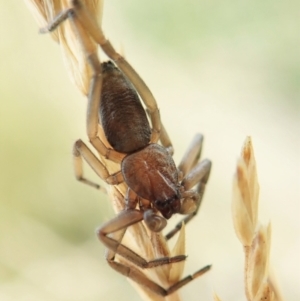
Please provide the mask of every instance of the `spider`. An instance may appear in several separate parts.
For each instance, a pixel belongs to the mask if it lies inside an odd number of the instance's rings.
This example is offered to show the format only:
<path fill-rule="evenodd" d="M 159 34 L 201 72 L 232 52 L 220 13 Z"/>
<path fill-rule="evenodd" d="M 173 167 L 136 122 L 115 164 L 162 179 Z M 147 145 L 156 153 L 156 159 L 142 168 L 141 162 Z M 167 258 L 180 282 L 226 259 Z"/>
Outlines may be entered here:
<path fill-rule="evenodd" d="M 149 89 L 137 73 L 123 57 L 115 51 L 113 47 L 105 37 L 101 29 L 80 1 L 72 0 L 70 8 L 58 15 L 42 32 L 53 31 L 63 20 L 70 20 L 93 71 L 88 99 L 87 120 L 87 133 L 91 144 L 99 154 L 107 159 L 119 164 L 121 170 L 111 175 L 105 166 L 93 153 L 81 139 L 75 143 L 73 152 L 74 156 L 76 178 L 81 181 L 97 188 L 99 186 L 83 177 L 82 164 L 82 157 L 98 175 L 109 185 L 118 185 L 125 182 L 128 188 L 125 198 L 125 209 L 114 218 L 102 226 L 97 233 L 98 237 L 109 250 L 106 258 L 110 266 L 120 273 L 160 295 L 165 296 L 174 292 L 193 279 L 201 275 L 211 267 L 206 266 L 195 273 L 179 281 L 166 290 L 135 269 L 114 260 L 116 253 L 140 268 L 150 268 L 185 260 L 186 256 L 165 257 L 147 261 L 129 248 L 122 244 L 122 239 L 128 226 L 144 221 L 150 231 L 161 232 L 167 224 L 166 219 L 177 213 L 189 215 L 182 221 L 188 222 L 197 213 L 211 168 L 211 163 L 208 159 L 198 163 L 202 144 L 202 136 L 197 134 L 177 169 L 172 157 L 173 151 L 172 144 L 166 131 L 161 123 L 159 111 L 155 100 Z M 98 43 L 104 52 L 116 65 L 109 61 L 101 64 L 96 53 L 90 49 L 92 41 Z M 107 140 L 111 147 L 107 147 L 97 134 L 100 123 Z M 165 238 L 170 239 L 181 227 L 181 222 Z M 147 117 L 147 113 L 151 119 L 152 130 Z M 141 103 L 140 97 L 146 106 L 147 112 Z"/>

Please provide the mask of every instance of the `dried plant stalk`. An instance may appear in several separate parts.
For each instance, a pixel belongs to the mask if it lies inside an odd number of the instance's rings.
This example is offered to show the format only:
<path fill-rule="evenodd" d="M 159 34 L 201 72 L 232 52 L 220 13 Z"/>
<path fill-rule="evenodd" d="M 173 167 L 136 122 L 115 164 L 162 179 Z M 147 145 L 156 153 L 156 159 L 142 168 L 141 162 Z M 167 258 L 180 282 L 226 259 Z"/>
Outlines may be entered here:
<path fill-rule="evenodd" d="M 233 188 L 232 211 L 234 227 L 238 238 L 244 247 L 245 259 L 245 269 L 244 273 L 245 281 L 245 292 L 248 301 L 253 301 L 266 300 L 270 301 L 275 300 L 275 291 L 269 281 L 269 273 L 268 269 L 270 253 L 271 225 L 266 226 L 258 225 L 258 208 L 259 186 L 257 178 L 256 164 L 252 145 L 251 138 L 247 137 L 242 150 L 241 156 L 238 160 L 236 172 L 233 183 Z"/>
<path fill-rule="evenodd" d="M 170 257 L 185 254 L 185 231 L 184 224 L 181 228 L 176 244 L 171 252 L 164 237 L 161 233 L 151 233 L 142 221 L 128 228 L 124 237 L 122 243 L 149 261 L 156 258 L 165 257 Z M 61 47 L 64 58 L 72 80 L 83 94 L 87 96 L 92 73 L 90 66 L 87 61 L 73 29 L 67 19 L 51 36 Z M 138 273 L 143 274 L 163 287 L 169 288 L 181 279 L 184 266 L 184 261 L 174 264 L 170 264 L 142 270 L 128 261 L 124 258 L 117 255 L 116 260 L 125 264 Z M 32 12 L 40 27 L 44 27 L 58 14 L 68 8 L 68 0 L 24 0 Z M 125 205 L 124 200 L 127 188 L 127 186 L 123 183 L 117 186 L 109 186 L 108 192 L 110 200 L 116 213 L 118 213 L 124 209 Z M 173 301 L 180 301 L 178 291 L 166 297 L 161 297 L 137 283 L 130 281 L 144 299 L 145 300 L 160 301 L 164 300 Z M 103 1 L 99 1 L 95 0 L 91 1 L 81 1 L 87 8 L 93 18 L 97 19 L 100 25 L 103 8 Z M 120 167 L 100 156 L 100 159 L 107 168 L 110 174 L 116 172 Z M 98 136 L 108 147 L 109 145 L 104 134 L 103 129 L 99 126 Z M 91 41 L 93 49 L 97 49 L 97 45 Z"/>

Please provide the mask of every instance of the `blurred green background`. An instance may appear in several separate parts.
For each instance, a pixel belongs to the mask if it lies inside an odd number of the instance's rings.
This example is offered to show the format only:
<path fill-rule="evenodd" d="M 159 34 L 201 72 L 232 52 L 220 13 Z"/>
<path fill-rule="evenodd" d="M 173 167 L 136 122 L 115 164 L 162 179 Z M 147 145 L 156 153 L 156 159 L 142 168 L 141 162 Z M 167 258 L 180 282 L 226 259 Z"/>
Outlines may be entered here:
<path fill-rule="evenodd" d="M 270 263 L 286 300 L 300 300 L 300 228 L 299 223 L 300 205 L 300 151 L 299 140 L 300 134 L 299 83 L 300 77 L 298 1 L 202 1 L 182 0 L 164 1 L 110 0 L 105 3 L 104 28 L 107 35 L 116 47 L 124 50 L 126 56 L 150 87 L 157 99 L 163 120 L 175 146 L 175 161 L 179 161 L 194 134 L 199 131 L 205 135 L 203 157 L 209 157 L 213 162 L 213 169 L 200 214 L 187 228 L 187 251 L 188 257 L 185 274 L 193 272 L 196 268 L 212 262 L 213 271 L 182 289 L 183 300 L 212 300 L 213 290 L 224 300 L 245 300 L 243 289 L 243 253 L 234 233 L 231 217 L 231 194 L 232 178 L 243 141 L 248 134 L 252 136 L 258 167 L 258 174 L 261 187 L 260 221 L 264 223 L 271 221 L 273 230 Z M 0 49 L 1 53 L 0 74 L 0 146 L 0 300 L 86 301 L 101 300 L 141 300 L 125 279 L 108 268 L 104 258 L 104 248 L 96 239 L 93 229 L 114 215 L 109 203 L 104 195 L 77 182 L 73 176 L 71 151 L 73 142 L 80 137 L 85 139 L 85 100 L 71 83 L 62 61 L 59 47 L 47 36 L 37 35 L 38 28 L 24 2 L 0 0 Z M 88 169 L 87 174 L 99 181 Z"/>

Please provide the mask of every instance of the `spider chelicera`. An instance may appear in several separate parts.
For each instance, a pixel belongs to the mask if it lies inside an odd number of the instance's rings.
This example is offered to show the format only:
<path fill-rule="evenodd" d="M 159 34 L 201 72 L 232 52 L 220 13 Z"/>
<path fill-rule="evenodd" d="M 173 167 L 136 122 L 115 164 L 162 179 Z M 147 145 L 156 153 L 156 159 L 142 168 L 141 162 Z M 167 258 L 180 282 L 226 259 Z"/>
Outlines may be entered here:
<path fill-rule="evenodd" d="M 197 213 L 211 168 L 211 163 L 208 159 L 198 162 L 202 144 L 202 136 L 197 134 L 177 168 L 172 158 L 173 148 L 167 133 L 161 123 L 159 111 L 155 100 L 149 89 L 140 77 L 125 59 L 115 51 L 113 47 L 103 34 L 102 30 L 80 1 L 71 1 L 71 7 L 60 14 L 41 32 L 53 31 L 63 21 L 69 18 L 93 71 L 88 101 L 87 120 L 87 132 L 90 142 L 98 153 L 107 159 L 119 164 L 121 170 L 111 175 L 105 166 L 81 140 L 77 141 L 74 146 L 75 171 L 77 179 L 94 187 L 99 186 L 83 177 L 82 164 L 82 157 L 108 185 L 116 185 L 125 182 L 128 188 L 125 198 L 125 209 L 114 218 L 102 226 L 97 233 L 99 238 L 109 250 L 107 257 L 109 263 L 115 270 L 160 295 L 165 296 L 170 294 L 208 270 L 211 266 L 206 266 L 192 275 L 181 280 L 166 290 L 142 274 L 121 263 L 114 260 L 116 253 L 141 268 L 149 268 L 184 260 L 186 256 L 165 257 L 147 261 L 129 248 L 122 244 L 122 238 L 127 228 L 136 223 L 143 221 L 151 231 L 160 232 L 166 225 L 166 219 L 177 213 L 188 215 L 182 220 L 186 223 Z M 97 55 L 90 46 L 93 39 L 113 62 L 109 61 L 101 64 Z M 100 122 L 105 135 L 111 147 L 106 147 L 105 143 L 97 135 Z M 165 238 L 170 239 L 181 227 L 181 222 Z M 146 106 L 146 112 L 141 103 L 140 97 Z M 152 130 L 147 117 L 147 113 L 151 120 Z"/>

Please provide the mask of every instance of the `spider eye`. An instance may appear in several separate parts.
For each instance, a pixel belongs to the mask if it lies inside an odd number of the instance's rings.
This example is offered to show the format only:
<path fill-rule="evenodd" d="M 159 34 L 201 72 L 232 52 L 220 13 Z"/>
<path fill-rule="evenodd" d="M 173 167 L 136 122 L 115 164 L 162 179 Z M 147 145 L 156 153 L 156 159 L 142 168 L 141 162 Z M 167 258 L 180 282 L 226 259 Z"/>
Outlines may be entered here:
<path fill-rule="evenodd" d="M 157 200 L 156 202 L 155 200 L 155 205 L 157 208 L 157 209 L 161 210 L 165 208 L 168 204 L 167 205 L 167 201 L 163 201 Z"/>

